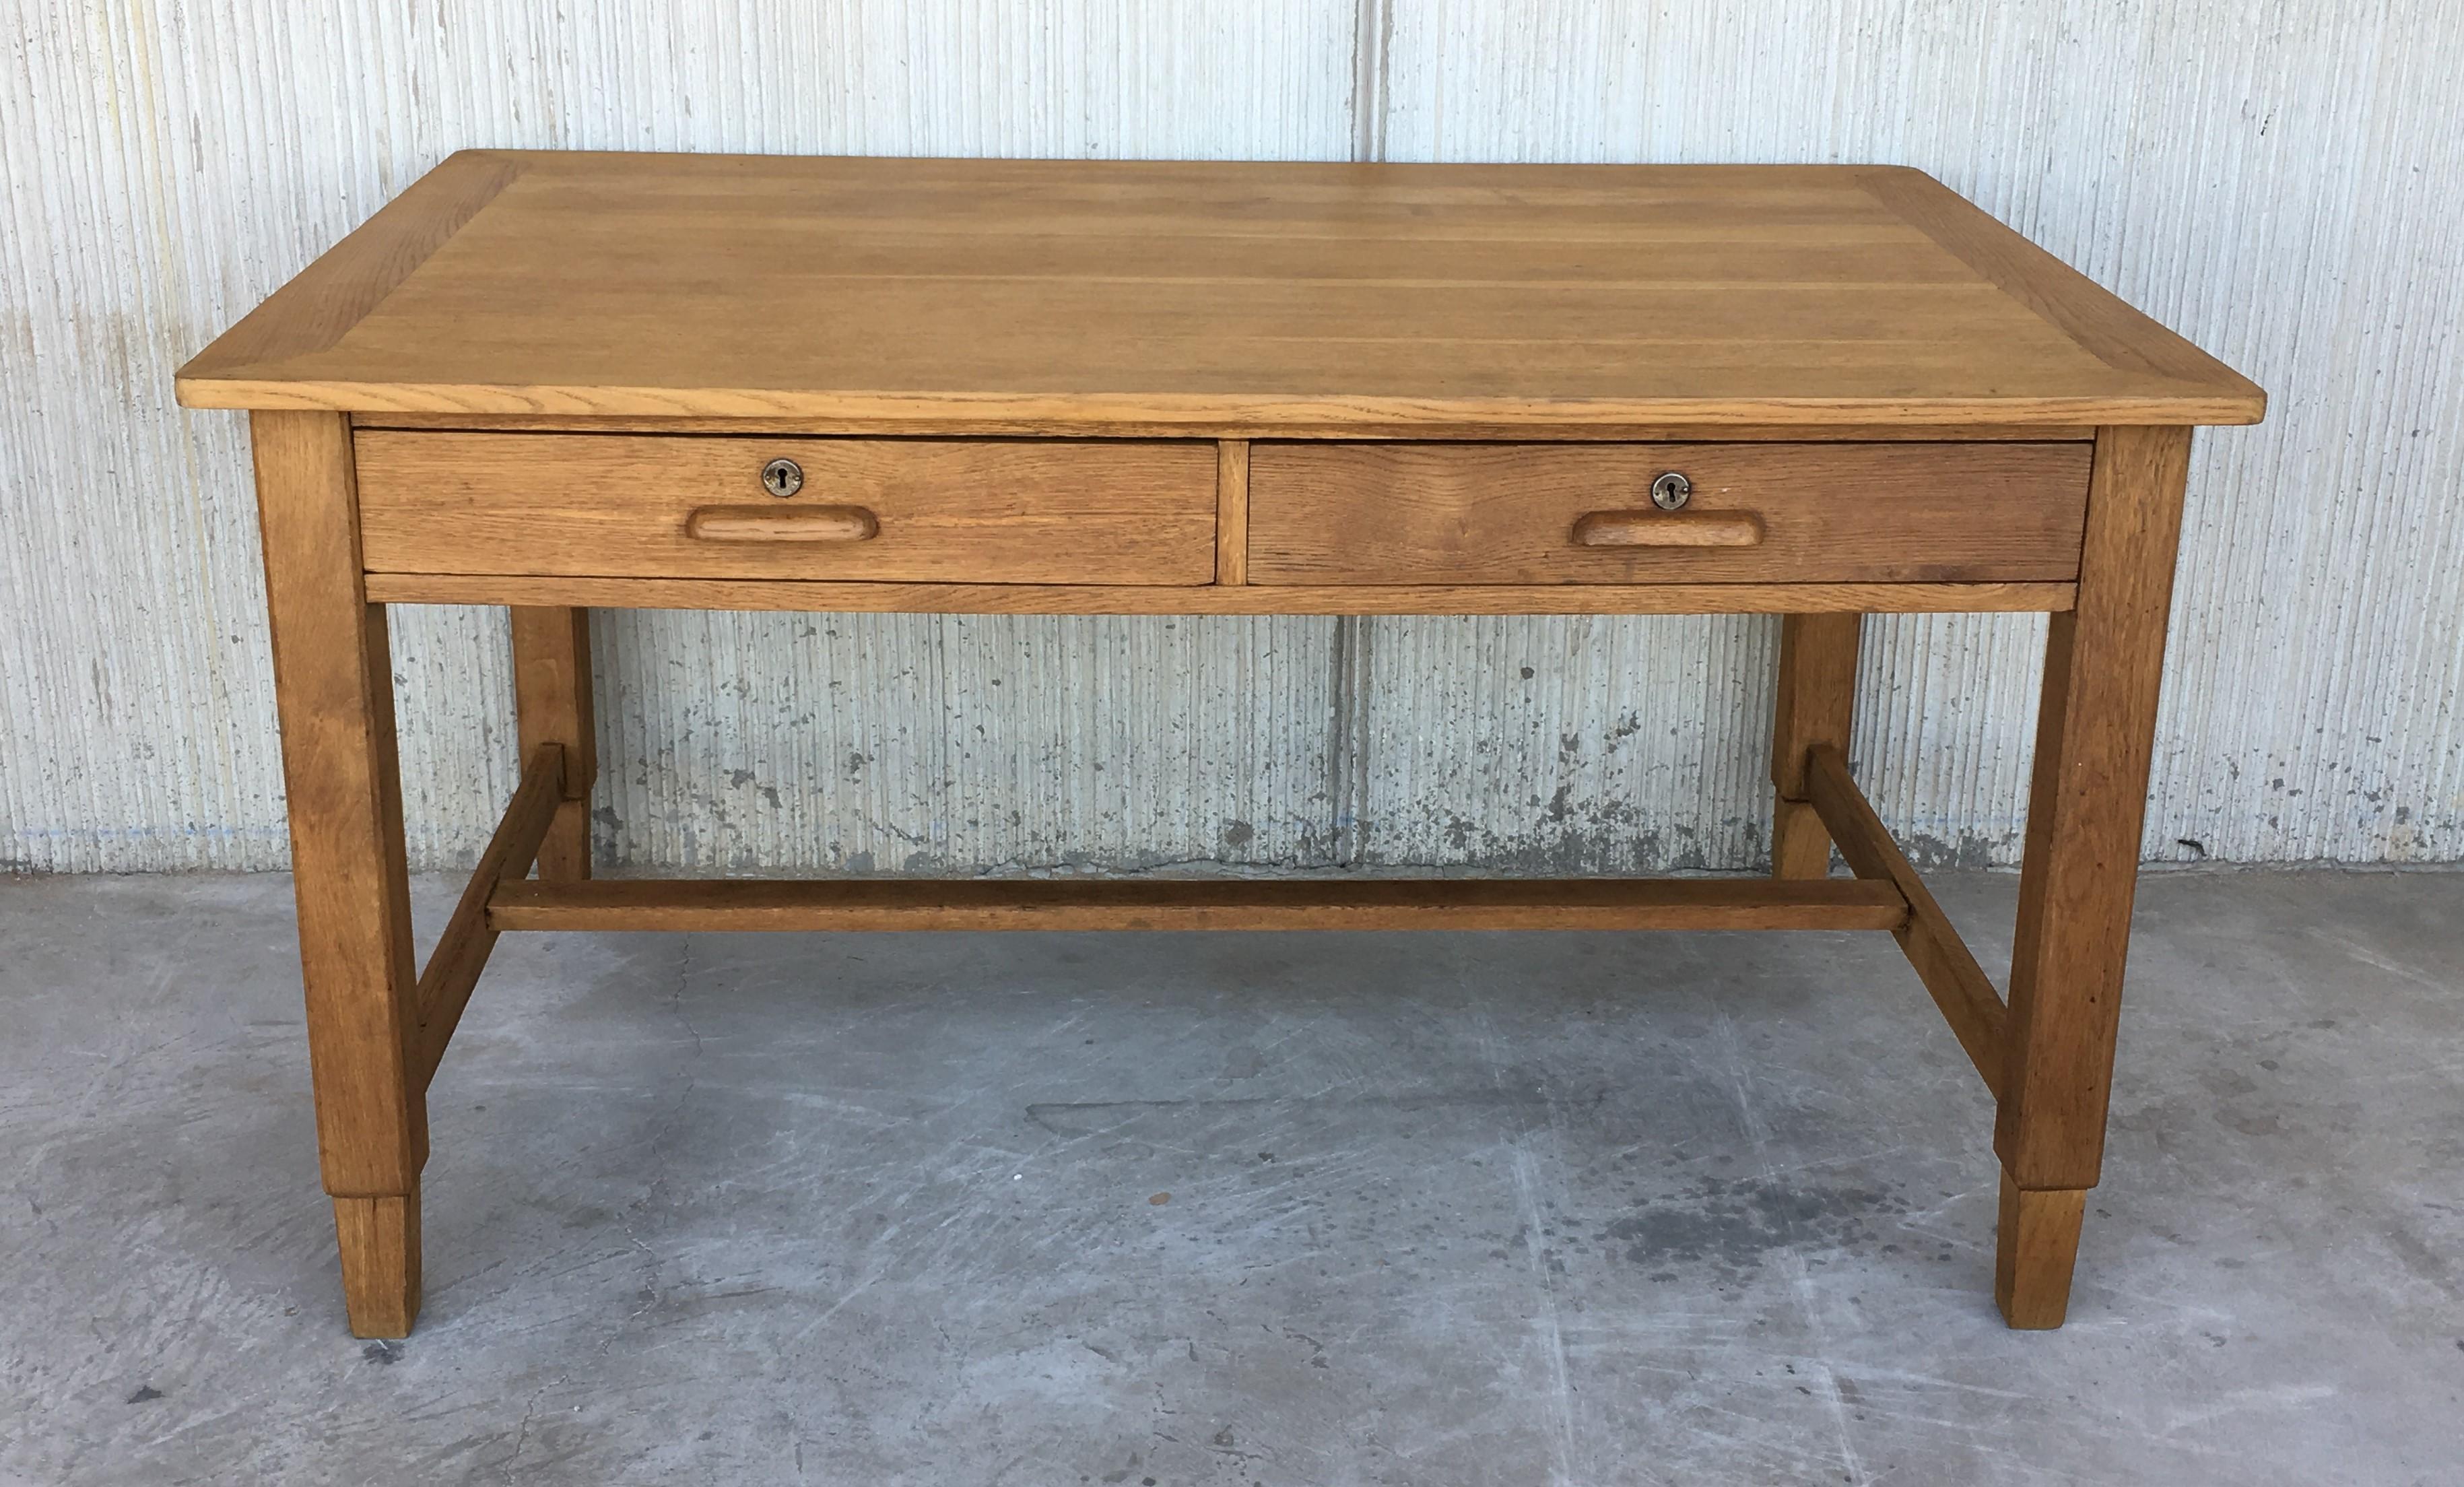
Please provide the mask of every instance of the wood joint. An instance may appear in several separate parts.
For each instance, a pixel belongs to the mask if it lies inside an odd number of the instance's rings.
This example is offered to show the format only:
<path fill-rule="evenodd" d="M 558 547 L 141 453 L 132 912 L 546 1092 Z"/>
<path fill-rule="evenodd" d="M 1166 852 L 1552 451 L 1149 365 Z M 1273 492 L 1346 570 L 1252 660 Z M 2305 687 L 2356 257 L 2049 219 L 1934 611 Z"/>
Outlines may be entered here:
<path fill-rule="evenodd" d="M 533 865 L 563 796 L 564 749 L 553 742 L 534 748 L 520 782 L 417 983 L 415 1045 L 409 1052 L 410 1072 L 422 1090 L 430 1082 L 497 936 L 487 915 L 491 898 L 508 883 L 521 880 Z"/>
<path fill-rule="evenodd" d="M 1894 929 L 1895 937 L 1990 1091 L 1999 1099 L 2004 1081 L 2008 1010 L 1972 954 L 1850 775 L 1845 756 L 1837 747 L 1819 744 L 1807 751 L 1805 774 L 1813 804 L 1857 878 L 1892 884 L 1907 904 L 1907 920 Z"/>

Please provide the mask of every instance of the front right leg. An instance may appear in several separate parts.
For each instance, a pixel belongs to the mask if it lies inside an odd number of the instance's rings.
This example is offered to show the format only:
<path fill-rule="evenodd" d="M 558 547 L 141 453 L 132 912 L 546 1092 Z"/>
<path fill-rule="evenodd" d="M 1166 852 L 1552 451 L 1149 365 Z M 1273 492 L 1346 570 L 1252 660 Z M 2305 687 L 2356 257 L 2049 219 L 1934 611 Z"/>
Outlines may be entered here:
<path fill-rule="evenodd" d="M 333 1200 L 350 1328 L 361 1337 L 398 1338 L 410 1331 L 420 1300 L 418 1183 L 427 1153 L 426 1102 L 411 1059 L 418 1017 L 385 610 L 364 598 L 348 418 L 332 412 L 260 411 L 251 417 L 289 811 L 301 960 L 322 1175 Z"/>

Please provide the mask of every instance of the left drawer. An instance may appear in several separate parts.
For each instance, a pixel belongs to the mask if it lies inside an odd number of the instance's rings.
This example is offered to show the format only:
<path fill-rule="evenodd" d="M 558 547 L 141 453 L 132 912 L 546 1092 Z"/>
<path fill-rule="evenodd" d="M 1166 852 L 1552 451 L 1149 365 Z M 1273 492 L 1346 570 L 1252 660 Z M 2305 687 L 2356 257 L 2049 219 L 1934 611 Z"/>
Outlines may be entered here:
<path fill-rule="evenodd" d="M 934 439 L 360 431 L 355 439 L 364 566 L 372 572 L 1197 586 L 1213 580 L 1217 455 L 1213 444 L 1190 441 Z"/>

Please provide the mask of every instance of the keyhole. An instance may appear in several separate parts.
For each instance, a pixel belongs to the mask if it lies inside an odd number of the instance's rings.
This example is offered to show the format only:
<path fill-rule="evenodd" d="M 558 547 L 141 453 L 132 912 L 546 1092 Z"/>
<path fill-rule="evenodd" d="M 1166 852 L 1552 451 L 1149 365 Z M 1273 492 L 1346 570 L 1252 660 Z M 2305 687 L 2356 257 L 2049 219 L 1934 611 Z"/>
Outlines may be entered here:
<path fill-rule="evenodd" d="M 760 472 L 760 482 L 769 493 L 776 497 L 784 498 L 794 495 L 803 483 L 803 476 L 800 466 L 793 460 L 781 458 L 769 461 Z"/>

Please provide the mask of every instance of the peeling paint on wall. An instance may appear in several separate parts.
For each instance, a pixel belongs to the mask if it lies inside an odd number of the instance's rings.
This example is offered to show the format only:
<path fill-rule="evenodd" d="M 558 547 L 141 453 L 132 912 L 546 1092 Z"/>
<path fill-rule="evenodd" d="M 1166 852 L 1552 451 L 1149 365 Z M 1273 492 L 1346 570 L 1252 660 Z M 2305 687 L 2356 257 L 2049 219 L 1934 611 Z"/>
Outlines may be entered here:
<path fill-rule="evenodd" d="M 2267 426 L 2203 434 L 2195 459 L 2146 843 L 2157 859 L 2420 861 L 2464 859 L 2463 244 L 2449 206 L 2464 189 L 2464 140 L 2444 95 L 2464 63 L 2464 12 L 2430 0 L 2234 11 L 2154 4 L 1623 7 L 1601 0 L 1290 0 L 1278 4 L 749 3 L 687 13 L 656 4 L 460 3 L 357 10 L 301 28 L 266 1 L 98 7 L 28 0 L 11 10 L 0 66 L 0 869 L 112 871 L 282 865 L 281 792 L 242 419 L 171 407 L 171 368 L 436 160 L 463 145 L 1001 155 L 1564 160 L 1872 160 L 1920 165 L 2260 381 L 2275 396 Z M 1766 723 L 1776 624 L 1767 619 L 1107 619 L 605 613 L 594 617 L 603 723 L 602 851 L 624 864 L 882 872 L 1441 864 L 1551 873 L 1752 865 L 1767 847 Z M 2041 619 L 1925 616 L 1868 626 L 1856 757 L 1880 810 L 1925 858 L 2007 865 L 2018 853 Z M 468 861 L 514 782 L 504 619 L 489 610 L 403 609 L 393 628 L 409 836 L 420 864 Z"/>

